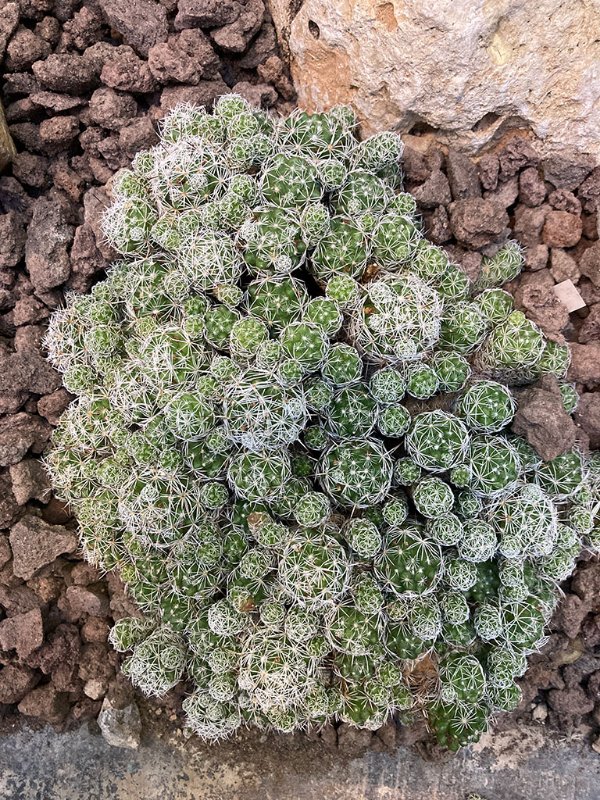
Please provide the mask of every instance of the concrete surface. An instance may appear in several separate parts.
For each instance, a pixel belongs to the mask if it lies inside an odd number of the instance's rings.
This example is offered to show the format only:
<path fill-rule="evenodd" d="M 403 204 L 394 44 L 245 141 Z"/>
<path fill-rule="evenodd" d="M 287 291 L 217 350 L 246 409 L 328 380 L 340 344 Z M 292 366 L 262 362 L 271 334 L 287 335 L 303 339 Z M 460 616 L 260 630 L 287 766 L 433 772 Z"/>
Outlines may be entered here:
<path fill-rule="evenodd" d="M 541 727 L 524 727 L 487 736 L 480 745 L 442 762 L 427 762 L 408 750 L 399 748 L 394 754 L 370 751 L 356 758 L 305 737 L 268 737 L 244 733 L 239 740 L 207 748 L 166 731 L 149 734 L 138 752 L 113 748 L 88 726 L 61 735 L 48 728 L 35 730 L 19 725 L 0 734 L 0 800 L 464 800 L 470 791 L 478 793 L 487 800 L 600 800 L 600 757 L 585 743 L 552 740 Z"/>

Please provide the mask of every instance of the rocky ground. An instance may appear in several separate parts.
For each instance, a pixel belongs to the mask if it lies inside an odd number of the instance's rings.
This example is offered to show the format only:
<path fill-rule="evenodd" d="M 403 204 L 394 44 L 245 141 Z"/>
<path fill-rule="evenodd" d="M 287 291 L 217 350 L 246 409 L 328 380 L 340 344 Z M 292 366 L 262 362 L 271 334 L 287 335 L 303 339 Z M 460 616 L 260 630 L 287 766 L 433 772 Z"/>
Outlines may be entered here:
<path fill-rule="evenodd" d="M 133 695 L 106 640 L 111 622 L 127 613 L 129 603 L 116 576 L 102 576 L 78 558 L 76 528 L 68 510 L 53 497 L 39 459 L 69 398 L 57 373 L 45 362 L 42 341 L 46 320 L 67 291 L 85 292 L 113 257 L 100 235 L 100 218 L 108 199 L 103 185 L 140 150 L 156 142 L 156 123 L 176 102 L 187 101 L 208 105 L 221 93 L 235 90 L 260 105 L 286 111 L 295 97 L 284 65 L 277 53 L 273 26 L 261 0 L 162 0 L 0 0 L 0 83 L 8 121 L 19 152 L 12 166 L 0 179 L 0 603 L 0 718 L 18 713 L 63 727 L 97 716 L 105 698 L 116 708 L 128 707 Z M 573 359 L 570 376 L 582 394 L 574 424 L 563 411 L 555 384 L 549 382 L 524 394 L 515 424 L 548 456 L 568 449 L 575 441 L 600 447 L 600 243 L 598 239 L 600 171 L 588 157 L 568 155 L 540 160 L 532 138 L 516 133 L 476 162 L 456 152 L 443 150 L 431 136 L 409 137 L 405 166 L 407 187 L 418 199 L 429 238 L 447 248 L 473 278 L 478 274 L 482 255 L 512 235 L 526 248 L 526 270 L 513 286 L 518 305 L 552 337 L 572 343 Z M 506 728 L 525 718 L 595 741 L 600 727 L 600 562 L 585 558 L 568 584 L 544 653 L 533 658 L 524 682 L 522 709 L 499 723 Z M 428 752 L 424 727 L 398 728 L 391 725 L 375 735 L 343 727 L 324 729 L 321 741 L 348 750 L 417 742 Z M 587 306 L 570 315 L 557 299 L 552 288 L 567 279 L 576 286 Z M 147 713 L 179 714 L 178 690 L 159 705 L 144 707 Z"/>

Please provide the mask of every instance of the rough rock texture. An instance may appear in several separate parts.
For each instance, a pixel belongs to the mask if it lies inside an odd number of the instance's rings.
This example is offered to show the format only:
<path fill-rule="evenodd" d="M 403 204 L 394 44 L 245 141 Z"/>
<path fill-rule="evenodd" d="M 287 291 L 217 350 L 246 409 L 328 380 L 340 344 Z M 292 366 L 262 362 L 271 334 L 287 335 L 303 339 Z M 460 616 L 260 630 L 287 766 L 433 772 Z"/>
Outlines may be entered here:
<path fill-rule="evenodd" d="M 98 719 L 98 724 L 105 740 L 112 746 L 133 749 L 137 749 L 140 743 L 141 733 L 141 719 L 137 705 L 133 702 L 123 708 L 114 707 L 109 698 L 105 698 Z"/>
<path fill-rule="evenodd" d="M 10 530 L 10 543 L 13 555 L 13 571 L 16 576 L 28 580 L 43 567 L 51 563 L 58 555 L 74 551 L 79 543 L 75 533 L 61 526 L 48 524 L 41 519 L 32 515 L 27 515 Z"/>
<path fill-rule="evenodd" d="M 600 24 L 600 8 L 593 1 L 573 4 L 544 0 L 534 4 L 512 0 L 474 5 L 466 0 L 429 4 L 414 0 L 358 4 L 352 0 L 270 0 L 270 7 L 280 40 L 290 52 L 293 77 L 301 106 L 311 109 L 350 101 L 358 111 L 366 131 L 396 127 L 401 131 L 440 129 L 441 139 L 474 152 L 510 127 L 530 128 L 544 140 L 549 150 L 570 146 L 600 156 L 600 120 L 594 109 L 600 97 L 600 84 L 591 78 L 600 57 L 600 42 L 595 34 Z M 569 57 L 563 57 L 567 41 Z"/>
<path fill-rule="evenodd" d="M 518 409 L 513 422 L 513 431 L 527 440 L 545 460 L 550 460 L 568 451 L 575 443 L 577 432 L 576 425 L 564 409 L 556 379 L 547 375 L 540 383 L 519 393 L 518 398 Z"/>
<path fill-rule="evenodd" d="M 16 153 L 15 147 L 9 132 L 6 122 L 3 108 L 0 101 L 0 171 L 6 166 Z"/>

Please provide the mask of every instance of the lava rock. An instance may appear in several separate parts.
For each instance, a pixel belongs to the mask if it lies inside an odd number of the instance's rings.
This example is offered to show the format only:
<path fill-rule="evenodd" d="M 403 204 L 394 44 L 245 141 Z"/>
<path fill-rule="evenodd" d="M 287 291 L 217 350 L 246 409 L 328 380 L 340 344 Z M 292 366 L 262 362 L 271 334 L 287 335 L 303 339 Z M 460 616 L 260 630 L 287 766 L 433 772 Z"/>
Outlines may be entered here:
<path fill-rule="evenodd" d="M 523 390 L 518 396 L 518 409 L 514 418 L 512 428 L 515 433 L 525 438 L 529 443 L 544 460 L 550 460 L 570 450 L 576 441 L 577 429 L 573 421 L 564 408 L 556 379 L 546 376 L 539 384 Z"/>
<path fill-rule="evenodd" d="M 181 30 L 187 28 L 213 28 L 233 23 L 239 15 L 239 0 L 178 0 L 178 12 L 174 22 L 175 30 Z"/>
<path fill-rule="evenodd" d="M 580 398 L 579 403 L 574 416 L 576 422 L 588 436 L 590 441 L 590 448 L 595 449 L 600 449 L 600 393 L 583 393 Z"/>
<path fill-rule="evenodd" d="M 561 249 L 553 248 L 551 251 L 551 261 L 550 272 L 557 283 L 567 280 L 571 280 L 575 284 L 577 284 L 581 275 L 579 268 L 574 258 Z"/>
<path fill-rule="evenodd" d="M 149 52 L 148 65 L 153 76 L 160 84 L 175 83 L 197 85 L 202 78 L 211 78 L 216 75 L 220 62 L 219 58 L 214 51 L 208 38 L 201 30 L 183 30 L 179 35 L 169 37 L 168 41 L 154 46 Z"/>
<path fill-rule="evenodd" d="M 68 222 L 62 209 L 56 202 L 41 196 L 35 201 L 32 221 L 29 227 L 25 251 L 26 265 L 32 282 L 36 290 L 50 289 L 63 283 L 68 278 L 70 271 L 68 248 L 72 241 L 74 229 Z"/>
<path fill-rule="evenodd" d="M 575 190 L 584 180 L 596 165 L 592 156 L 575 153 L 570 154 L 562 153 L 551 155 L 544 159 L 542 163 L 544 179 L 557 188 Z"/>
<path fill-rule="evenodd" d="M 582 232 L 582 223 L 579 216 L 565 211 L 553 211 L 547 213 L 542 234 L 544 242 L 551 247 L 573 247 L 579 242 Z"/>
<path fill-rule="evenodd" d="M 228 53 L 238 54 L 244 52 L 252 39 L 259 31 L 263 21 L 265 12 L 265 6 L 263 0 L 243 0 L 237 4 L 237 16 L 235 20 L 221 27 L 211 30 L 211 37 L 220 49 Z"/>
<path fill-rule="evenodd" d="M 26 613 L 10 617 L 0 622 L 0 649 L 6 651 L 15 650 L 19 658 L 24 660 L 28 658 L 32 652 L 43 644 L 43 621 L 40 609 L 36 608 Z"/>
<path fill-rule="evenodd" d="M 491 201 L 478 198 L 455 201 L 450 207 L 450 224 L 455 237 L 461 243 L 474 249 L 478 249 L 496 242 L 507 233 L 508 215 L 504 209 Z"/>
<path fill-rule="evenodd" d="M 32 690 L 39 681 L 39 676 L 35 671 L 24 665 L 9 664 L 0 669 L 0 704 L 15 704 L 20 702 L 26 694 Z"/>
<path fill-rule="evenodd" d="M 0 269 L 14 267 L 20 262 L 24 255 L 26 239 L 25 226 L 25 221 L 22 215 L 16 211 L 9 211 L 4 214 L 0 214 Z"/>
<path fill-rule="evenodd" d="M 18 710 L 24 715 L 38 718 L 43 721 L 52 724 L 57 724 L 62 722 L 68 714 L 70 706 L 67 695 L 56 690 L 52 683 L 49 683 L 36 688 L 29 692 L 18 705 Z"/>
<path fill-rule="evenodd" d="M 0 466 L 8 466 L 19 462 L 30 448 L 39 453 L 50 436 L 51 428 L 48 424 L 35 415 L 24 412 L 0 418 Z"/>
<path fill-rule="evenodd" d="M 152 0 L 99 0 L 99 6 L 111 28 L 121 34 L 125 43 L 133 47 L 141 55 L 147 58 L 151 48 L 159 42 L 166 41 L 168 34 L 168 29 L 166 9 L 159 3 Z"/>
<path fill-rule="evenodd" d="M 77 95 L 92 89 L 96 82 L 96 75 L 92 64 L 81 55 L 65 53 L 49 55 L 46 59 L 33 64 L 32 69 L 35 76 L 44 87 L 55 92 Z"/>
<path fill-rule="evenodd" d="M 579 331 L 578 337 L 579 343 L 586 343 L 596 341 L 600 341 L 600 302 L 591 307 L 589 315 L 585 318 L 584 322 Z"/>
<path fill-rule="evenodd" d="M 59 525 L 52 526 L 32 514 L 28 514 L 11 528 L 9 537 L 13 555 L 13 571 L 16 576 L 25 580 L 30 579 L 41 568 L 51 563 L 58 556 L 65 553 L 71 553 L 77 549 L 78 541 L 75 533 Z"/>
<path fill-rule="evenodd" d="M 16 464 L 11 466 L 9 471 L 12 483 L 12 490 L 17 503 L 22 506 L 26 504 L 30 499 L 35 499 L 45 503 L 49 499 L 51 491 L 51 485 L 48 473 L 41 461 L 34 459 L 26 459 Z"/>
<path fill-rule="evenodd" d="M 477 168 L 472 159 L 460 152 L 449 148 L 446 160 L 447 174 L 453 200 L 461 200 L 471 198 L 481 197 L 481 186 Z"/>
<path fill-rule="evenodd" d="M 575 382 L 584 384 L 591 388 L 600 385 L 600 342 L 591 342 L 586 344 L 572 343 L 571 348 L 572 358 L 568 373 L 568 379 Z"/>
<path fill-rule="evenodd" d="M 425 182 L 413 189 L 413 194 L 418 204 L 423 208 L 428 209 L 432 209 L 440 205 L 446 205 L 451 202 L 452 198 L 450 187 L 447 177 L 441 170 L 438 169 L 431 172 Z"/>
<path fill-rule="evenodd" d="M 596 286 L 600 288 L 600 242 L 597 242 L 585 250 L 579 261 L 579 267 L 581 274 L 585 276 Z"/>
<path fill-rule="evenodd" d="M 127 94 L 120 93 L 110 88 L 104 87 L 95 90 L 90 99 L 88 111 L 91 122 L 104 128 L 117 131 L 126 123 L 137 115 L 138 106 L 134 98 Z"/>
<path fill-rule="evenodd" d="M 532 167 L 528 167 L 521 172 L 519 176 L 519 198 L 521 202 L 528 206 L 533 207 L 539 206 L 544 202 L 546 195 L 546 187 L 536 168 Z"/>
<path fill-rule="evenodd" d="M 100 78 L 102 83 L 109 87 L 123 91 L 144 94 L 154 91 L 157 85 L 147 63 L 139 58 L 130 47 L 120 47 L 112 49 L 111 56 L 101 68 Z"/>

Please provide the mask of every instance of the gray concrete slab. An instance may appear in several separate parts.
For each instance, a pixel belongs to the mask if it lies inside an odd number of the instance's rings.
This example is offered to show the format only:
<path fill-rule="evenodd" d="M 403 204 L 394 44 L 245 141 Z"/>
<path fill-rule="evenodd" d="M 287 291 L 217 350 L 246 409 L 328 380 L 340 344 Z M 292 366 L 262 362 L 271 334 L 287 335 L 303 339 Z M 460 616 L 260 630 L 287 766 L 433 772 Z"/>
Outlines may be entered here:
<path fill-rule="evenodd" d="M 34 730 L 22 725 L 0 736 L 0 800 L 464 800 L 469 792 L 478 792 L 487 800 L 600 800 L 600 757 L 583 742 L 561 741 L 549 737 L 542 727 L 529 726 L 485 736 L 481 743 L 444 762 L 427 762 L 408 749 L 399 748 L 393 753 L 369 751 L 356 759 L 305 737 L 262 736 L 246 732 L 235 740 L 214 746 L 203 746 L 176 733 L 157 730 L 147 735 L 138 751 L 117 749 L 107 745 L 99 734 L 87 726 L 61 735 L 49 728 Z"/>

